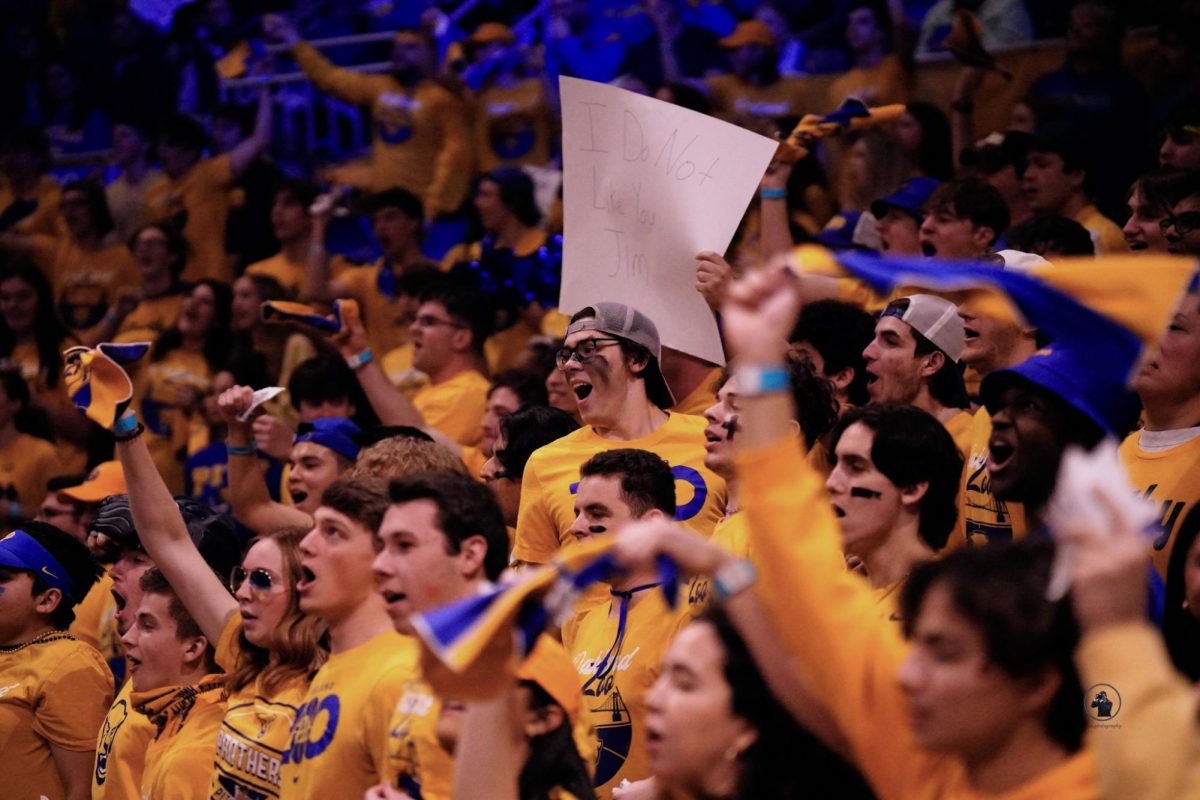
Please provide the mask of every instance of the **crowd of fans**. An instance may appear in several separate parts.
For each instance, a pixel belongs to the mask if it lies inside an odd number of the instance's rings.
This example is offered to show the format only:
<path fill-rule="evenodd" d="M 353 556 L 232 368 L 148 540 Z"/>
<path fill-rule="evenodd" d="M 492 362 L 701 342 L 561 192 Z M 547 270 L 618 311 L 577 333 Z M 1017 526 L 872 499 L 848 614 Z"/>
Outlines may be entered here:
<path fill-rule="evenodd" d="M 6 19 L 0 137 L 0 748 L 13 758 L 3 797 L 28 799 L 451 798 L 1163 798 L 1200 797 L 1200 456 L 1200 4 L 957 0 L 414 2 L 76 2 L 16 3 Z M 726 252 L 695 252 L 695 287 L 717 318 L 728 367 L 670 348 L 645 310 L 597 296 L 583 309 L 558 309 L 564 265 L 560 74 L 614 84 L 780 139 L 780 147 Z M 998 131 L 978 123 L 1010 52 L 1058 47 L 1062 65 L 1028 82 Z M 459 640 L 485 641 L 472 623 L 509 590 L 527 592 L 518 623 L 498 623 L 501 646 L 452 664 Z M 296 145 L 297 97 L 342 107 L 320 121 L 318 148 Z M 931 64 L 953 64 L 951 102 L 929 102 L 918 77 Z M 1089 463 L 1100 489 L 1076 490 Z"/>

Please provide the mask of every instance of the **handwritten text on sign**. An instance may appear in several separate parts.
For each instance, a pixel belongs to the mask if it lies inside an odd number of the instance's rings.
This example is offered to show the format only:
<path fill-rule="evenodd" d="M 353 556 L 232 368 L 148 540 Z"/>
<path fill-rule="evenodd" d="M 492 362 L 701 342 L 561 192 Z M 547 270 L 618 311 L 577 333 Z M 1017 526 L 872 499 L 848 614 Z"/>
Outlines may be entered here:
<path fill-rule="evenodd" d="M 773 141 L 699 113 L 609 86 L 562 77 L 564 128 L 564 263 L 561 308 L 566 314 L 603 299 L 628 303 L 652 317 L 666 345 L 721 365 L 723 358 L 714 317 L 694 287 L 696 253 L 705 250 L 725 251 L 775 149 Z"/>

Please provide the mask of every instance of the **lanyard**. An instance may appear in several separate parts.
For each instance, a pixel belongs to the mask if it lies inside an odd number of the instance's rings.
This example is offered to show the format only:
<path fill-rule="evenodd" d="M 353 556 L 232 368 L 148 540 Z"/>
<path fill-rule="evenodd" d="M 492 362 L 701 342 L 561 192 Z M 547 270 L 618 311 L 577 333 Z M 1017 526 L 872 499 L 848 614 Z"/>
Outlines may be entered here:
<path fill-rule="evenodd" d="M 618 624 L 616 637 L 613 644 L 595 669 L 593 681 L 600 684 L 615 668 L 622 648 L 627 626 L 629 607 L 632 598 L 635 593 L 656 587 L 659 583 L 655 582 L 638 586 L 626 591 L 611 590 L 612 596 L 619 598 Z"/>

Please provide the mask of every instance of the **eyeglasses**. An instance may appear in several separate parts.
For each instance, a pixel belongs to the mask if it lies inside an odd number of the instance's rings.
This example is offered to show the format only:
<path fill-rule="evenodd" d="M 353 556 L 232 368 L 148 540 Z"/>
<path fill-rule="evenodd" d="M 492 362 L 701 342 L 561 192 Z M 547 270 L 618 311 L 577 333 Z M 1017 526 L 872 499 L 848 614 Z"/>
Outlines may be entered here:
<path fill-rule="evenodd" d="M 232 568 L 229 587 L 231 591 L 235 593 L 239 590 L 245 581 L 249 578 L 251 590 L 259 592 L 269 592 L 274 584 L 274 579 L 269 571 L 263 568 L 258 568 L 248 571 L 240 565 Z"/>
<path fill-rule="evenodd" d="M 415 324 L 423 328 L 429 328 L 441 325 L 460 329 L 464 329 L 468 326 L 449 320 L 445 320 L 429 315 L 422 315 L 415 318 Z"/>
<path fill-rule="evenodd" d="M 621 340 L 613 338 L 598 338 L 585 339 L 574 348 L 563 346 L 556 352 L 556 362 L 559 368 L 564 368 L 573 357 L 581 364 L 587 364 L 593 359 L 602 346 L 608 346 L 620 344 Z"/>
<path fill-rule="evenodd" d="M 1187 211 L 1182 213 L 1168 216 L 1158 222 L 1161 229 L 1165 234 L 1170 228 L 1174 227 L 1179 236 L 1185 236 L 1200 228 L 1200 211 Z"/>

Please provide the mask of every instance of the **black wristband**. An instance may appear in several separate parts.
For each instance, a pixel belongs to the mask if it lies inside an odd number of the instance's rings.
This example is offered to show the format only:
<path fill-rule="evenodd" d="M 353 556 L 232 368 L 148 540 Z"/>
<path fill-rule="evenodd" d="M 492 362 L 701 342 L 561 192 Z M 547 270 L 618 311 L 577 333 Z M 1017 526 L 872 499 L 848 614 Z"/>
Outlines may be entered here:
<path fill-rule="evenodd" d="M 114 440 L 119 443 L 125 443 L 137 438 L 143 434 L 145 430 L 144 425 L 140 422 L 138 422 L 136 428 L 129 432 L 121 434 L 114 434 Z"/>

